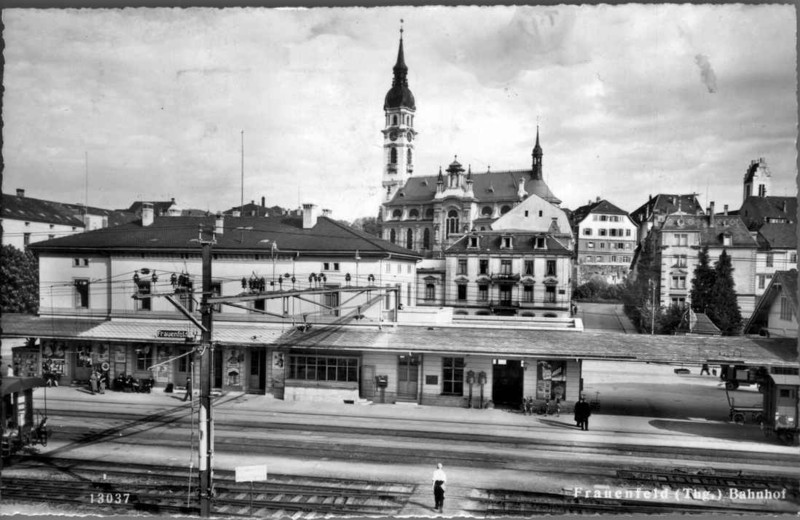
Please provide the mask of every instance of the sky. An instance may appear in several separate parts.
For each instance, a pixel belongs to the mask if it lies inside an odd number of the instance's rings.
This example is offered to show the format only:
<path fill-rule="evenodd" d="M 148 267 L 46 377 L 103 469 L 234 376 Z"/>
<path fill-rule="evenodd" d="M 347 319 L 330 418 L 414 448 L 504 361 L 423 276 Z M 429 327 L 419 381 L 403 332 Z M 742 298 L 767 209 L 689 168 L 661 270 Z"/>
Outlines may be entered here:
<path fill-rule="evenodd" d="M 390 87 L 402 22 L 409 86 L 416 99 L 415 175 L 433 175 L 455 158 L 475 171 L 529 168 L 538 123 L 545 179 L 566 208 L 574 209 L 600 196 L 630 213 L 657 193 L 697 193 L 702 204 L 738 208 L 742 199 L 742 179 L 752 159 L 765 158 L 772 173 L 772 195 L 795 195 L 797 122 L 795 16 L 794 5 L 627 5 L 614 6 L 364 7 L 288 9 L 249 8 L 3 9 L 5 27 L 3 121 L 4 194 L 22 187 L 30 197 L 109 208 L 128 208 L 133 202 L 175 199 L 181 208 L 224 211 L 250 200 L 292 208 L 307 202 L 332 210 L 332 217 L 348 221 L 377 214 L 382 198 L 383 98 Z"/>

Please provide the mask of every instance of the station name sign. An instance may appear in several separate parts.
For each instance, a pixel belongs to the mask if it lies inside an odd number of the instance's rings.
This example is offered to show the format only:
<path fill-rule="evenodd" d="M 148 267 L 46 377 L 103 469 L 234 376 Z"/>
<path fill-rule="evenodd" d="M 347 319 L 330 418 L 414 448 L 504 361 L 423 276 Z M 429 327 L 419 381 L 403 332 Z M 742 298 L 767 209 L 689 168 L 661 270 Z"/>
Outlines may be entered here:
<path fill-rule="evenodd" d="M 162 338 L 175 338 L 182 339 L 188 337 L 188 330 L 173 330 L 161 329 L 157 331 L 157 337 Z"/>

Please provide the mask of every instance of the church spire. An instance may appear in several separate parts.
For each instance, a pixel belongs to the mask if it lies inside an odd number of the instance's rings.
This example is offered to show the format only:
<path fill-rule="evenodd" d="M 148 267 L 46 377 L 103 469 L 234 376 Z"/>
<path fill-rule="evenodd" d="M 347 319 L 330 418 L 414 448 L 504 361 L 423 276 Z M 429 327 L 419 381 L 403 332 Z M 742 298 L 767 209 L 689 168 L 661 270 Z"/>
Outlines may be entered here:
<path fill-rule="evenodd" d="M 535 146 L 534 146 L 532 154 L 533 159 L 532 164 L 532 178 L 542 180 L 542 159 L 543 153 L 542 148 L 540 144 L 539 133 L 539 127 L 537 123 L 537 129 Z"/>
<path fill-rule="evenodd" d="M 393 109 L 403 107 L 411 110 L 415 110 L 415 103 L 413 95 L 408 87 L 408 68 L 404 60 L 403 33 L 404 30 L 401 24 L 400 33 L 400 37 L 396 63 L 393 68 L 394 75 L 391 88 L 385 97 L 384 110 Z"/>
<path fill-rule="evenodd" d="M 400 36 L 397 59 L 395 66 L 393 68 L 394 74 L 393 87 L 398 85 L 408 87 L 407 76 L 408 68 L 405 63 L 404 59 L 403 40 L 403 28 L 401 24 L 400 32 Z"/>

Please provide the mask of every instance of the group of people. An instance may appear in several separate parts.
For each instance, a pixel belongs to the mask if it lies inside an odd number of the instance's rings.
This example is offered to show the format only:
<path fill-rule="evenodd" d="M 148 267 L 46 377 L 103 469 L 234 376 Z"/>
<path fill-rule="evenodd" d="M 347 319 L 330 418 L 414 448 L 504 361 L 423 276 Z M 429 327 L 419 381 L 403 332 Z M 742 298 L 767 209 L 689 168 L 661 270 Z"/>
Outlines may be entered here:
<path fill-rule="evenodd" d="M 104 394 L 107 387 L 107 377 L 106 373 L 93 370 L 89 378 L 90 388 L 92 395 L 96 393 Z"/>

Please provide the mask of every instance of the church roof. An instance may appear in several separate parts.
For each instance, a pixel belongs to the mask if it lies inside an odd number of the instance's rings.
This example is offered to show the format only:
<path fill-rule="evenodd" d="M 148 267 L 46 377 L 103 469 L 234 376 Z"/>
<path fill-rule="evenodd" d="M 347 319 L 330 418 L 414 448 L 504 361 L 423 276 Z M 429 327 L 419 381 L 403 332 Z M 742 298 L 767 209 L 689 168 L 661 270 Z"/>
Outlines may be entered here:
<path fill-rule="evenodd" d="M 543 179 L 532 179 L 532 170 L 509 170 L 507 171 L 494 171 L 483 173 L 472 173 L 473 189 L 474 198 L 479 202 L 489 202 L 518 201 L 519 179 L 526 179 L 524 187 L 527 194 L 535 194 L 551 203 L 558 204 L 562 201 L 556 197 Z M 426 203 L 433 202 L 436 193 L 437 179 L 436 174 L 431 176 L 413 176 L 409 178 L 404 186 L 396 192 L 392 200 L 386 203 L 386 206 L 399 206 L 414 203 Z"/>

